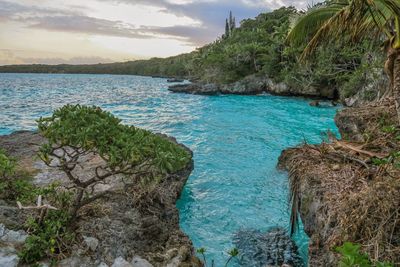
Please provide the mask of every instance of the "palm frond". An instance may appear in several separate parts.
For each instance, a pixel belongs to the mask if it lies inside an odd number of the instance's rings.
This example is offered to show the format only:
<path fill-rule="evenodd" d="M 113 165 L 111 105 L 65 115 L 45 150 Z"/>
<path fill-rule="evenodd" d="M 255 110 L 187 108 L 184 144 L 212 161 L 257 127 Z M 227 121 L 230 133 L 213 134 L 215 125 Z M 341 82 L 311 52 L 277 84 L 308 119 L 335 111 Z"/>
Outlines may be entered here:
<path fill-rule="evenodd" d="M 311 10 L 303 16 L 299 18 L 289 34 L 287 40 L 293 44 L 298 45 L 302 43 L 308 43 L 302 54 L 300 59 L 304 59 L 312 54 L 315 49 L 323 42 L 329 40 L 333 40 L 336 38 L 349 38 L 350 41 L 357 42 L 361 39 L 372 35 L 380 37 L 379 32 L 384 33 L 389 40 L 395 40 L 400 46 L 400 29 L 395 29 L 394 24 L 400 20 L 400 4 L 399 0 L 339 0 Z M 308 41 L 309 36 L 313 37 Z"/>
<path fill-rule="evenodd" d="M 327 6 L 323 6 L 316 8 L 312 9 L 305 15 L 300 17 L 295 23 L 294 27 L 290 31 L 287 38 L 287 41 L 295 45 L 299 45 L 307 41 L 307 38 L 311 35 L 315 34 L 321 26 L 322 26 L 338 12 L 342 9 L 345 5 L 341 3 L 337 3 Z"/>

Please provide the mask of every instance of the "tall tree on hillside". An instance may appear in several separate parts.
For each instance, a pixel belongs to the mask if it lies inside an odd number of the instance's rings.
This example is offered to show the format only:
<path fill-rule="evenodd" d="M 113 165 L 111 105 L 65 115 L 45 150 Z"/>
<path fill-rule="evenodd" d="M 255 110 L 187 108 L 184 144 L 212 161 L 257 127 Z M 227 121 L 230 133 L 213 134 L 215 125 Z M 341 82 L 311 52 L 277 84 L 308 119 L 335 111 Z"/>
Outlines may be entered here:
<path fill-rule="evenodd" d="M 229 18 L 229 24 L 230 32 L 232 32 L 233 26 L 233 18 L 232 11 L 230 11 Z"/>
<path fill-rule="evenodd" d="M 333 0 L 313 8 L 297 21 L 288 36 L 288 40 L 293 43 L 298 45 L 307 41 L 307 45 L 302 54 L 303 59 L 308 57 L 322 42 L 339 38 L 347 38 L 351 42 L 357 42 L 366 37 L 374 37 L 384 40 L 387 57 L 385 68 L 391 82 L 389 93 L 394 96 L 396 104 L 397 113 L 400 123 L 400 4 L 399 0 Z"/>
<path fill-rule="evenodd" d="M 226 19 L 225 29 L 225 33 L 224 37 L 227 37 L 225 38 L 232 36 L 233 31 L 236 29 L 236 20 L 232 13 L 232 11 L 230 11 L 229 16 L 230 17 Z"/>
<path fill-rule="evenodd" d="M 230 28 L 229 23 L 227 18 L 226 20 L 225 29 L 225 33 L 224 37 L 229 37 L 230 33 Z"/>

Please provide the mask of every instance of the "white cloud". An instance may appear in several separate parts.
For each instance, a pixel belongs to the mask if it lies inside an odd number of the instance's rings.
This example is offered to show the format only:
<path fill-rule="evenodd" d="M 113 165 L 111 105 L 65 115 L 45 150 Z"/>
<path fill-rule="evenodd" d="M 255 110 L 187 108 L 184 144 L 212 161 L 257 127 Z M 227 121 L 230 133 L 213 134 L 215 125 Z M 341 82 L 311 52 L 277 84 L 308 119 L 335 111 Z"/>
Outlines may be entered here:
<path fill-rule="evenodd" d="M 33 62 L 39 60 L 39 56 L 50 63 L 59 60 L 65 62 L 73 60 L 84 63 L 85 58 L 90 62 L 97 59 L 103 61 L 129 59 L 156 56 L 168 56 L 190 51 L 196 47 L 216 39 L 224 30 L 224 21 L 231 9 L 239 22 L 243 18 L 253 17 L 260 13 L 285 5 L 294 5 L 299 8 L 305 8 L 309 2 L 305 0 L 301 1 L 285 0 L 111 0 L 12 0 L 0 0 L 0 50 L 5 51 L 13 51 L 13 56 L 3 52 L 0 64 L 4 64 L 13 61 L 20 61 L 24 58 Z"/>

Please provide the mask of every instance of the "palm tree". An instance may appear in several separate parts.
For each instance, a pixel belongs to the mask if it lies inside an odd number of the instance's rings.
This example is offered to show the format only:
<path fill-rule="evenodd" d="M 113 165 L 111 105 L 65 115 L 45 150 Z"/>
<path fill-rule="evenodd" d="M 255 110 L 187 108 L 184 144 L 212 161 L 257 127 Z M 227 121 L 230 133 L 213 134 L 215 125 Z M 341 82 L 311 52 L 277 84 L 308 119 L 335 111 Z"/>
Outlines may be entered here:
<path fill-rule="evenodd" d="M 309 36 L 310 38 L 300 58 L 304 59 L 311 55 L 314 50 L 323 42 L 327 40 L 332 40 L 339 38 L 348 38 L 349 41 L 356 42 L 365 37 L 375 37 L 384 40 L 387 57 L 385 65 L 385 70 L 389 77 L 391 84 L 388 92 L 395 98 L 397 114 L 400 123 L 400 0 L 334 0 L 328 1 L 313 8 L 297 21 L 289 33 L 288 37 L 288 41 L 298 45 L 305 42 Z"/>

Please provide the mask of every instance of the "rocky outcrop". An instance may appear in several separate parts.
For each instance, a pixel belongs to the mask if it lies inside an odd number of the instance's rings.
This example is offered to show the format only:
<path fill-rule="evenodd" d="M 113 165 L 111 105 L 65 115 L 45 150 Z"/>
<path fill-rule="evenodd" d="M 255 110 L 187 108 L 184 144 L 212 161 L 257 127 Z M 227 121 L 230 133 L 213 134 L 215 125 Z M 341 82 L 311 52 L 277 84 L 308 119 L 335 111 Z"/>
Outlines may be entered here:
<path fill-rule="evenodd" d="M 105 199 L 99 199 L 91 206 L 84 210 L 85 214 L 79 221 L 77 230 L 78 237 L 82 242 L 74 247 L 70 256 L 60 262 L 60 266 L 147 266 L 170 266 L 202 266 L 194 255 L 194 251 L 191 241 L 179 228 L 179 214 L 175 204 L 193 168 L 193 160 L 182 170 L 163 178 L 161 182 L 150 189 L 144 188 L 137 184 L 133 185 L 122 181 L 122 177 L 114 177 L 109 184 L 113 192 Z M 62 183 L 68 181 L 58 170 L 50 169 L 40 162 L 35 155 L 40 145 L 45 141 L 39 134 L 31 132 L 17 132 L 10 135 L 0 137 L 0 147 L 18 159 L 19 167 L 35 175 L 34 182 L 39 185 L 45 185 L 56 180 Z M 14 204 L 0 203 L 8 211 L 0 210 L 0 222 L 15 229 L 23 225 L 24 217 Z M 92 158 L 87 165 L 81 168 L 87 170 L 93 169 L 90 162 L 95 162 L 97 158 Z M 8 253 L 7 259 L 12 260 L 12 255 L 6 251 L 0 251 L 2 254 Z"/>
<path fill-rule="evenodd" d="M 17 250 L 25 241 L 28 236 L 26 232 L 22 230 L 15 231 L 6 228 L 5 224 L 0 223 L 0 266 L 14 267 L 18 266 L 19 258 Z"/>
<path fill-rule="evenodd" d="M 238 258 L 241 266 L 252 266 L 256 267 L 273 266 L 288 266 L 299 267 L 303 266 L 303 262 L 298 253 L 297 247 L 285 230 L 281 228 L 274 228 L 264 233 L 258 230 L 246 229 L 241 230 L 235 234 L 233 242 L 239 251 L 239 256 Z"/>
<path fill-rule="evenodd" d="M 352 89 L 357 92 L 354 95 L 344 99 L 344 104 L 349 107 L 359 107 L 381 98 L 389 87 L 389 80 L 387 75 L 382 68 L 370 68 L 364 75 L 363 83 L 361 81 L 359 88 Z"/>
<path fill-rule="evenodd" d="M 334 91 L 328 88 L 324 89 L 314 87 L 302 88 L 292 88 L 283 82 L 279 83 L 276 83 L 271 79 L 266 76 L 250 75 L 234 83 L 228 84 L 202 83 L 198 82 L 189 84 L 182 84 L 170 86 L 169 91 L 176 93 L 183 93 L 203 95 L 231 94 L 242 95 L 252 95 L 266 93 L 285 96 L 302 96 L 333 99 L 335 95 Z"/>
<path fill-rule="evenodd" d="M 400 149 L 400 144 L 398 140 L 398 130 L 392 130 L 391 125 L 396 125 L 397 121 L 395 114 L 394 101 L 390 99 L 376 103 L 371 103 L 366 106 L 358 108 L 348 108 L 339 112 L 336 117 L 336 122 L 342 136 L 342 140 L 332 140 L 332 142 L 319 145 L 305 145 L 283 151 L 279 160 L 280 167 L 289 171 L 293 218 L 301 217 L 305 231 L 310 238 L 309 249 L 309 266 L 337 266 L 339 256 L 335 251 L 335 247 L 341 246 L 345 241 L 360 243 L 363 251 L 369 253 L 374 260 L 393 262 L 399 262 L 400 258 L 399 250 L 400 230 L 398 222 L 392 215 L 398 211 L 400 200 L 400 170 L 394 165 L 379 162 Z M 389 125 L 390 132 L 386 129 Z"/>

